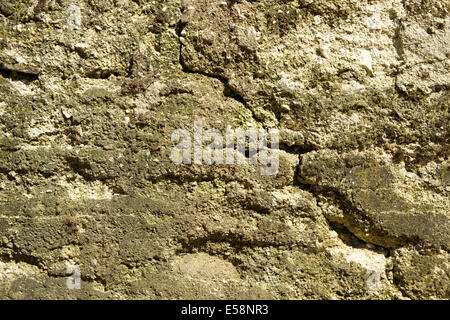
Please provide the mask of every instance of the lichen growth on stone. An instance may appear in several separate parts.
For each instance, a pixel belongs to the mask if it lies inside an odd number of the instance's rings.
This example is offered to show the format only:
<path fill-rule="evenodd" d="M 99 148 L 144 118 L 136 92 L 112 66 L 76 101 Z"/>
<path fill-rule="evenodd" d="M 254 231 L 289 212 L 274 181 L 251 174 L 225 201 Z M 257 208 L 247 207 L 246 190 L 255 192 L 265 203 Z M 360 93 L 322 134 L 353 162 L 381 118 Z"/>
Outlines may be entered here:
<path fill-rule="evenodd" d="M 185 0 L 153 1 L 19 1 L 5 0 L 0 2 L 0 298 L 12 299 L 449 299 L 450 200 L 449 165 L 449 2 L 443 1 L 258 0 L 254 1 Z M 278 175 L 262 176 L 253 165 L 175 165 L 170 159 L 172 131 L 181 128 L 190 129 L 197 119 L 205 128 L 250 127 L 280 130 L 280 161 Z M 81 273 L 81 290 L 67 288 L 67 265 L 78 265 Z M 69 5 L 76 5 L 81 15 L 76 27 L 67 26 Z M 367 285 L 375 273 L 379 284 Z"/>

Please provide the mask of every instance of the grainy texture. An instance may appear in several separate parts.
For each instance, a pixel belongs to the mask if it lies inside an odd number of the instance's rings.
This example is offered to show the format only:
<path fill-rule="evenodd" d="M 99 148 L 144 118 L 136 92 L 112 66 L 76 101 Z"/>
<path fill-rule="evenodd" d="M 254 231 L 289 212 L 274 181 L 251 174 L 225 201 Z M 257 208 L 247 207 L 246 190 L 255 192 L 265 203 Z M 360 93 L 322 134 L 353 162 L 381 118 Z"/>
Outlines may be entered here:
<path fill-rule="evenodd" d="M 266 0 L 176 0 L 158 1 L 132 0 L 0 0 L 0 298 L 9 299 L 141 299 L 222 299 L 450 299 L 450 219 L 449 118 L 450 22 L 448 1 Z M 279 174 L 263 177 L 254 165 L 175 165 L 170 159 L 172 132 L 179 128 L 191 129 L 195 120 L 202 121 L 204 128 L 249 127 L 281 130 Z M 80 267 L 81 289 L 68 288 L 69 266 Z"/>

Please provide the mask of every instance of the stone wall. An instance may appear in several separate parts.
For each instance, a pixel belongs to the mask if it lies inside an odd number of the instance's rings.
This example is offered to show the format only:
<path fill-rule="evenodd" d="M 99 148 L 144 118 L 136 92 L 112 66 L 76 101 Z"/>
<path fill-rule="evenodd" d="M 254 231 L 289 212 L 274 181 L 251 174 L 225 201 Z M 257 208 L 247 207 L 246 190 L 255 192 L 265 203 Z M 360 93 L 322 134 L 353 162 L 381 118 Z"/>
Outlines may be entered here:
<path fill-rule="evenodd" d="M 0 298 L 9 299 L 223 299 L 450 299 L 450 230 L 449 107 L 450 33 L 449 2 L 434 0 L 186 0 L 0 0 Z M 205 129 L 248 128 L 280 130 L 278 174 L 263 176 L 253 164 L 177 165 L 169 158 L 174 145 L 171 136 L 176 129 L 192 130 L 195 121 L 200 121 Z"/>

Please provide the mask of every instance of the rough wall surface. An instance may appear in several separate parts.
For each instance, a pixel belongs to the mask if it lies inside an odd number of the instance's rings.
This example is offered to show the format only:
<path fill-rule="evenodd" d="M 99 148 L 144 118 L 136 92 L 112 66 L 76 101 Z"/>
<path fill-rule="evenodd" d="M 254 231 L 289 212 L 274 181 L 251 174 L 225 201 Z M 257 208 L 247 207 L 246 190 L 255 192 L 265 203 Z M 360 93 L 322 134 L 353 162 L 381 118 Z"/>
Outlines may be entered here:
<path fill-rule="evenodd" d="M 190 0 L 0 0 L 0 299 L 132 299 L 221 299 L 450 299 L 450 201 L 449 134 L 450 2 L 434 0 Z M 179 128 L 192 129 L 194 120 L 202 121 L 204 128 L 249 127 L 280 130 L 280 161 L 278 175 L 261 176 L 256 165 L 176 165 L 170 160 L 172 132 Z M 76 266 L 81 288 L 68 286 Z"/>

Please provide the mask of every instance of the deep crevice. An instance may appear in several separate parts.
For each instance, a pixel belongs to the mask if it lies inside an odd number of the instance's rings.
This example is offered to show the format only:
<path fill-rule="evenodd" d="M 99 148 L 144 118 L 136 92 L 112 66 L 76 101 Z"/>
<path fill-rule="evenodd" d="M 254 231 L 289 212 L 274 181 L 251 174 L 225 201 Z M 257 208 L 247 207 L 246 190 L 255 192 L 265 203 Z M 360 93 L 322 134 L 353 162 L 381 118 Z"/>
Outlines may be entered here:
<path fill-rule="evenodd" d="M 372 242 L 361 238 L 351 230 L 350 224 L 359 224 L 352 218 L 356 215 L 363 219 L 363 223 L 371 224 L 369 219 L 366 214 L 365 214 L 353 206 L 351 202 L 342 195 L 338 191 L 331 188 L 318 187 L 313 185 L 306 184 L 301 182 L 297 179 L 295 185 L 301 189 L 310 192 L 318 202 L 320 198 L 324 198 L 331 202 L 342 211 L 347 220 L 343 221 L 336 221 L 331 219 L 324 214 L 323 215 L 325 219 L 326 219 L 331 230 L 335 231 L 343 241 L 347 244 L 345 240 L 350 233 L 354 238 L 363 243 L 372 245 L 389 250 L 401 247 L 406 240 L 401 238 L 392 239 L 392 242 L 398 242 L 398 245 L 389 246 L 385 246 L 379 243 Z M 389 235 L 384 235 L 384 238 L 389 239 Z M 300 163 L 297 169 L 299 170 L 301 163 Z M 376 236 L 381 238 L 381 235 Z"/>
<path fill-rule="evenodd" d="M 39 70 L 31 68 L 27 68 L 0 62 L 0 75 L 6 78 L 16 81 L 21 81 L 27 84 L 34 81 L 39 79 Z"/>
<path fill-rule="evenodd" d="M 223 84 L 224 88 L 223 93 L 225 97 L 229 97 L 242 104 L 249 110 L 250 110 L 254 119 L 258 122 L 259 121 L 255 114 L 254 110 L 250 107 L 245 99 L 235 90 L 231 87 L 229 83 L 229 79 L 218 74 L 212 74 L 199 70 L 193 70 L 188 67 L 184 61 L 182 53 L 183 49 L 183 45 L 181 39 L 182 36 L 181 33 L 185 25 L 180 19 L 176 26 L 175 31 L 178 38 L 179 44 L 179 63 L 184 73 L 201 75 L 210 78 L 218 80 Z"/>

